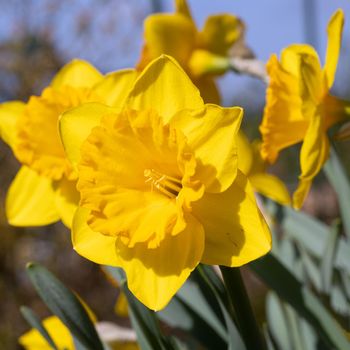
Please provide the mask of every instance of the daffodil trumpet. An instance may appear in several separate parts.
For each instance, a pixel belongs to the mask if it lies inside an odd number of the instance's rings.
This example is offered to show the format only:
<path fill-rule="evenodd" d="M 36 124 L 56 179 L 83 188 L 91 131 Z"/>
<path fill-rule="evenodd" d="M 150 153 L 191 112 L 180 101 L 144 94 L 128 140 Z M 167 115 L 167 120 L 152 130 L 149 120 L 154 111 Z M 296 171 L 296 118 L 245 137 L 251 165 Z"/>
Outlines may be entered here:
<path fill-rule="evenodd" d="M 247 178 L 237 167 L 237 148 L 235 135 L 239 128 L 242 116 L 242 109 L 238 107 L 224 108 L 211 104 L 204 104 L 198 90 L 177 62 L 169 56 L 163 55 L 150 63 L 134 82 L 122 108 L 113 108 L 97 103 L 88 103 L 64 113 L 61 117 L 59 125 L 61 138 L 67 157 L 78 173 L 77 188 L 80 194 L 80 203 L 73 220 L 72 237 L 74 249 L 83 256 L 97 263 L 122 267 L 126 272 L 129 289 L 140 301 L 153 310 L 163 309 L 199 262 L 212 265 L 240 266 L 267 253 L 271 247 L 271 238 L 269 230 L 257 206 L 252 188 Z"/>

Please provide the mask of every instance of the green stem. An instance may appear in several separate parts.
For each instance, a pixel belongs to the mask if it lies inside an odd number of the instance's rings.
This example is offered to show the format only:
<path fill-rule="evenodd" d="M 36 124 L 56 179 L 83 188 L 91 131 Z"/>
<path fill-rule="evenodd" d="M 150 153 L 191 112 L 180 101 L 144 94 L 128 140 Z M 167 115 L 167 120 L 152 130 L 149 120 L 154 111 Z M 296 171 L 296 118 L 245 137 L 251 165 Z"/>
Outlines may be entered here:
<path fill-rule="evenodd" d="M 239 268 L 220 266 L 228 295 L 235 313 L 239 329 L 246 346 L 250 350 L 265 350 L 266 346 L 265 342 L 261 334 L 253 312 Z"/>

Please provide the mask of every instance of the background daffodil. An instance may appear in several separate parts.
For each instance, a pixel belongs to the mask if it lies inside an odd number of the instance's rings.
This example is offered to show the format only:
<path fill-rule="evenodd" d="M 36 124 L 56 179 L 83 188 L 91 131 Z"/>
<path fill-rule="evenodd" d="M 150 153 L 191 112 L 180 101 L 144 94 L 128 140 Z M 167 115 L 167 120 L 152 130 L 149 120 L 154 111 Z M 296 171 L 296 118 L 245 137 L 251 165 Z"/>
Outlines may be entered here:
<path fill-rule="evenodd" d="M 79 195 L 76 189 L 76 172 L 66 158 L 59 136 L 57 124 L 60 114 L 84 102 L 93 101 L 98 101 L 113 105 L 117 105 L 125 96 L 129 82 L 134 80 L 136 73 L 132 70 L 128 70 L 112 73 L 105 77 L 87 62 L 80 60 L 74 60 L 63 67 L 40 96 L 32 96 L 27 103 L 16 101 L 0 104 L 0 133 L 2 138 L 12 149 L 15 155 L 22 165 L 8 191 L 6 202 L 6 212 L 9 223 L 16 226 L 37 226 L 49 224 L 61 219 L 69 227 L 79 200 Z"/>
<path fill-rule="evenodd" d="M 206 21 L 202 30 L 198 30 L 193 20 L 186 0 L 175 0 L 176 12 L 171 14 L 154 14 L 147 17 L 144 23 L 144 45 L 141 57 L 137 67 L 140 70 L 144 69 L 148 63 L 162 54 L 170 55 L 175 58 L 189 75 L 194 83 L 198 87 L 205 102 L 219 103 L 220 99 L 213 76 L 223 73 L 230 69 L 229 59 L 229 52 L 234 44 L 241 44 L 244 39 L 244 23 L 238 18 L 229 14 L 222 14 L 210 16 Z"/>
<path fill-rule="evenodd" d="M 204 104 L 198 90 L 175 60 L 167 56 L 162 56 L 149 64 L 134 84 L 122 110 L 113 111 L 102 104 L 87 104 L 65 113 L 60 120 L 60 132 L 67 155 L 73 164 L 78 164 L 79 179 L 77 187 L 81 195 L 80 206 L 75 215 L 72 228 L 72 239 L 75 250 L 83 256 L 97 263 L 122 267 L 127 274 L 128 286 L 135 296 L 151 309 L 158 310 L 164 307 L 199 263 L 240 266 L 267 253 L 272 245 L 269 230 L 257 207 L 252 189 L 246 177 L 237 167 L 237 149 L 235 135 L 239 128 L 242 116 L 241 107 L 224 108 L 211 104 Z M 93 131 L 79 132 L 88 119 Z"/>
<path fill-rule="evenodd" d="M 254 189 L 254 190 L 271 199 L 283 205 L 290 205 L 291 200 L 287 189 L 282 181 L 277 177 L 266 172 L 267 164 L 262 158 L 260 152 L 261 142 L 257 140 L 251 144 L 243 132 L 239 131 L 237 135 L 238 159 L 238 167 L 248 178 Z"/>
<path fill-rule="evenodd" d="M 291 45 L 282 51 L 280 60 L 273 54 L 268 62 L 267 66 L 270 82 L 267 90 L 266 105 L 260 129 L 262 136 L 262 142 L 261 153 L 263 158 L 271 163 L 275 162 L 281 149 L 303 141 L 300 156 L 301 173 L 298 186 L 293 196 L 293 206 L 300 209 L 310 188 L 313 179 L 320 170 L 327 159 L 329 154 L 329 141 L 326 133 L 328 128 L 341 120 L 344 116 L 344 102 L 328 94 L 334 80 L 341 43 L 342 31 L 344 19 L 343 13 L 340 9 L 334 13 L 328 25 L 328 43 L 324 68 L 321 67 L 319 58 L 315 50 L 310 45 Z"/>

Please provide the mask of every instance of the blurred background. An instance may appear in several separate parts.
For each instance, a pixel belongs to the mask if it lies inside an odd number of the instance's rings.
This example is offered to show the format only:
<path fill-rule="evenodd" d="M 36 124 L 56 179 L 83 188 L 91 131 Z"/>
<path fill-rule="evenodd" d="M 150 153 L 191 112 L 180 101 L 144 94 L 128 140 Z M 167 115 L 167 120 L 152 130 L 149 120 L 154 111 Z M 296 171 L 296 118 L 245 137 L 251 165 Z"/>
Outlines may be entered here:
<path fill-rule="evenodd" d="M 143 19 L 152 12 L 173 11 L 173 3 L 169 0 L 16 0 L 8 1 L 0 0 L 0 101 L 19 99 L 27 102 L 30 95 L 40 93 L 60 67 L 73 58 L 87 59 L 103 72 L 134 66 L 138 59 L 142 44 L 142 31 Z M 68 230 L 60 223 L 46 228 L 13 228 L 7 224 L 4 212 L 4 200 L 7 189 L 19 167 L 9 148 L 0 141 L 0 292 L 0 349 L 18 349 L 17 337 L 29 328 L 19 314 L 19 307 L 24 304 L 30 306 L 42 316 L 49 314 L 36 295 L 25 274 L 25 264 L 29 261 L 41 262 L 50 269 L 69 286 L 81 294 L 96 312 L 99 319 L 115 320 L 116 316 L 111 313 L 116 298 L 115 289 L 108 284 L 98 267 L 80 257 L 72 250 Z M 307 42 L 316 47 L 323 61 L 326 44 L 326 28 L 328 20 L 335 9 L 342 8 L 349 19 L 345 25 L 342 49 L 333 94 L 350 99 L 350 3 L 345 0 L 258 0 L 193 0 L 189 2 L 198 27 L 202 26 L 207 16 L 214 13 L 227 12 L 240 16 L 246 24 L 247 29 L 246 38 L 247 44 L 260 60 L 266 61 L 271 53 L 278 53 L 283 47 L 296 42 Z M 253 78 L 230 73 L 218 80 L 225 105 L 242 105 L 246 112 L 244 125 L 250 137 L 257 137 L 257 127 L 264 107 L 265 87 L 263 83 Z M 336 201 L 331 190 L 320 175 L 311 196 L 305 208 L 328 222 L 337 215 Z M 290 184 L 297 179 L 290 177 L 289 169 L 298 165 L 294 157 L 290 157 L 291 151 L 286 151 L 283 160 L 273 169 Z M 319 198 L 328 196 L 327 205 L 320 205 Z M 350 145 L 345 143 L 341 146 L 343 151 Z"/>

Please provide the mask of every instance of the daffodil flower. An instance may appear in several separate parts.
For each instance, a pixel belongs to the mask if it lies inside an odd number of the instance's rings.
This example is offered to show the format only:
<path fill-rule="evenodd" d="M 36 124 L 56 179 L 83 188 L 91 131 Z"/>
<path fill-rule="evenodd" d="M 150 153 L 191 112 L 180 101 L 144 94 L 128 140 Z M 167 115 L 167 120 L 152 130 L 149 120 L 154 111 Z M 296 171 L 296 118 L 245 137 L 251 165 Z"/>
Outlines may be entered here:
<path fill-rule="evenodd" d="M 8 191 L 6 202 L 6 212 L 9 223 L 15 226 L 39 226 L 49 224 L 61 219 L 69 227 L 79 200 L 79 195 L 76 189 L 76 172 L 66 158 L 59 135 L 57 125 L 60 114 L 85 102 L 92 101 L 97 101 L 113 105 L 117 105 L 122 102 L 128 89 L 128 84 L 134 80 L 136 75 L 135 70 L 125 70 L 109 74 L 105 77 L 87 62 L 80 60 L 74 60 L 62 68 L 57 74 L 49 86 L 42 92 L 41 96 L 32 96 L 27 103 L 17 101 L 7 102 L 0 105 L 0 136 L 11 148 L 22 166 L 17 174 Z"/>
<path fill-rule="evenodd" d="M 339 9 L 333 15 L 328 25 L 328 43 L 324 68 L 321 67 L 319 58 L 315 50 L 310 45 L 292 45 L 282 50 L 280 62 L 276 55 L 272 55 L 267 65 L 270 81 L 267 91 L 267 100 L 263 118 L 260 128 L 263 140 L 261 151 L 262 157 L 271 163 L 275 162 L 281 149 L 303 141 L 300 156 L 301 175 L 299 177 L 299 184 L 293 196 L 293 206 L 299 209 L 302 205 L 314 178 L 323 166 L 329 155 L 329 141 L 327 135 L 327 129 L 344 118 L 344 102 L 330 95 L 329 92 L 334 80 L 341 43 L 342 31 L 344 19 L 343 12 Z"/>
<path fill-rule="evenodd" d="M 144 38 L 145 42 L 140 60 L 137 67 L 140 70 L 144 69 L 148 63 L 162 54 L 172 55 L 185 70 L 199 89 L 203 98 L 206 102 L 219 103 L 220 99 L 213 76 L 225 73 L 230 67 L 228 56 L 231 48 L 235 44 L 243 42 L 244 30 L 244 25 L 240 19 L 230 14 L 221 14 L 208 17 L 205 23 L 202 31 L 198 31 L 192 17 L 188 6 L 186 0 L 175 0 L 176 12 L 171 14 L 153 14 L 147 17 L 144 23 Z"/>
<path fill-rule="evenodd" d="M 254 190 L 267 197 L 283 205 L 290 205 L 291 202 L 289 193 L 283 182 L 277 177 L 266 172 L 267 163 L 262 159 L 260 152 L 261 142 L 257 140 L 251 144 L 245 135 L 241 130 L 237 135 L 238 161 L 238 167 L 248 178 Z"/>
<path fill-rule="evenodd" d="M 44 327 L 59 350 L 73 350 L 77 349 L 72 336 L 69 330 L 57 316 L 50 316 L 42 321 Z M 18 340 L 20 345 L 24 347 L 25 350 L 51 350 L 52 348 L 50 344 L 46 340 L 36 329 L 32 329 L 22 335 Z M 118 339 L 109 335 L 104 340 L 104 333 L 100 334 L 102 339 L 108 344 L 108 348 L 112 350 L 138 350 L 139 347 L 135 340 L 127 339 Z M 123 332 L 130 332 L 130 329 L 120 328 L 119 333 L 119 337 Z M 99 326 L 94 315 L 92 313 L 92 319 L 95 324 L 96 322 L 96 327 L 99 331 Z"/>
<path fill-rule="evenodd" d="M 267 253 L 271 247 L 270 232 L 256 204 L 253 191 L 245 175 L 237 169 L 237 148 L 235 139 L 242 117 L 242 109 L 237 107 L 224 108 L 211 104 L 204 104 L 198 90 L 173 58 L 164 55 L 150 63 L 133 85 L 122 110 L 114 110 L 101 104 L 86 104 L 63 114 L 60 120 L 61 137 L 68 157 L 78 169 L 78 187 L 81 197 L 80 206 L 73 219 L 72 238 L 74 249 L 84 257 L 100 264 L 122 267 L 126 273 L 129 288 L 140 301 L 150 308 L 156 310 L 162 309 L 185 281 L 191 272 L 199 263 L 232 266 L 240 266 Z M 92 130 L 81 131 L 88 123 Z"/>
<path fill-rule="evenodd" d="M 67 350 L 75 350 L 73 339 L 67 327 L 62 323 L 58 317 L 54 316 L 50 316 L 43 321 L 43 325 L 47 331 L 58 348 L 60 350 L 66 349 Z M 51 348 L 50 344 L 46 340 L 36 329 L 31 329 L 31 330 L 22 335 L 19 339 L 19 343 L 27 350 L 50 350 Z"/>

